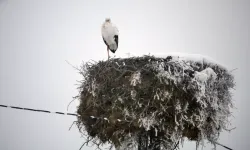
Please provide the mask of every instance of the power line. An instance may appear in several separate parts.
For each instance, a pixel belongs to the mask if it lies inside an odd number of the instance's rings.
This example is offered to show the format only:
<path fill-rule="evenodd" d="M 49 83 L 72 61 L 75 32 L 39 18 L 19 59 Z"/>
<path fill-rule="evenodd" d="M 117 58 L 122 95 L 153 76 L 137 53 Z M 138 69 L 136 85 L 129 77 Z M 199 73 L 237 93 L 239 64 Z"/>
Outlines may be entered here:
<path fill-rule="evenodd" d="M 5 108 L 9 108 L 21 110 L 32 111 L 36 112 L 51 113 L 63 115 L 76 116 L 80 116 L 80 115 L 72 113 L 57 112 L 53 112 L 46 110 L 37 109 L 25 108 L 13 106 L 1 105 L 0 103 L 0 107 Z M 217 142 L 214 142 L 214 143 L 223 147 L 229 150 L 233 150 L 232 149 L 228 147 Z M 94 119 L 94 118 L 98 119 L 101 117 L 98 117 L 90 116 L 90 118 Z M 110 121 L 106 118 L 101 118 L 108 121 Z M 119 122 L 123 120 L 117 119 L 118 123 Z"/>
<path fill-rule="evenodd" d="M 23 110 L 37 112 L 50 113 L 63 115 L 76 116 L 80 116 L 80 115 L 72 113 L 57 112 L 54 112 L 46 110 L 37 109 L 25 108 L 13 106 L 1 105 L 0 106 L 1 107 L 6 108 L 10 108 L 14 109 Z"/>

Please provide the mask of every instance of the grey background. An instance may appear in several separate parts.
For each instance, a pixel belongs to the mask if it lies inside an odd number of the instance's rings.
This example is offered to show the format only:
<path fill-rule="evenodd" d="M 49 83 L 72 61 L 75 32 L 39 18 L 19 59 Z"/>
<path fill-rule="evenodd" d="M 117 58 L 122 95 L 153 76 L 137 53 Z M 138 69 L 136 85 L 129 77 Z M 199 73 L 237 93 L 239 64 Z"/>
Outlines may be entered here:
<path fill-rule="evenodd" d="M 250 145 L 249 116 L 249 72 L 248 61 L 250 45 L 250 1 L 245 0 L 203 0 L 180 1 L 156 0 L 152 1 L 134 0 L 121 1 L 117 0 L 105 0 L 101 1 L 93 0 L 76 0 L 72 1 L 66 0 L 0 0 L 0 104 L 51 110 L 52 111 L 66 111 L 67 105 L 77 93 L 75 82 L 82 78 L 76 71 L 64 61 L 68 60 L 71 64 L 79 66 L 82 61 L 107 59 L 106 47 L 101 39 L 100 27 L 106 17 L 110 17 L 120 30 L 120 44 L 116 56 L 121 56 L 129 52 L 140 54 L 176 52 L 195 53 L 209 56 L 226 65 L 230 69 L 239 68 L 233 72 L 236 78 L 237 86 L 234 92 L 234 98 L 237 109 L 233 111 L 232 127 L 238 127 L 230 133 L 222 132 L 220 142 L 236 150 L 247 150 Z M 84 140 L 75 126 L 68 132 L 69 127 L 76 118 L 69 116 L 64 116 L 0 108 L 0 150 L 7 150 L 74 150 L 79 149 Z M 195 142 L 186 142 L 181 150 L 195 149 Z M 77 101 L 70 106 L 70 112 L 75 112 Z M 203 150 L 210 150 L 212 146 L 208 145 Z M 95 148 L 84 147 L 83 150 L 91 150 Z M 224 150 L 220 146 L 217 150 Z"/>

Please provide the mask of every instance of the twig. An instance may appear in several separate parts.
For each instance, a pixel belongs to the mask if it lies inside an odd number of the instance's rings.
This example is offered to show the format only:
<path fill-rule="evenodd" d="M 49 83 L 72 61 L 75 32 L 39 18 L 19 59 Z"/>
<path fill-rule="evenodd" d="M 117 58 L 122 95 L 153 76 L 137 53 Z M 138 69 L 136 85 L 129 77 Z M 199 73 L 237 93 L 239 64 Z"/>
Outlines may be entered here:
<path fill-rule="evenodd" d="M 78 121 L 73 121 L 72 125 L 70 126 L 69 130 L 71 130 L 72 126 Z"/>
<path fill-rule="evenodd" d="M 179 140 L 175 145 L 175 147 L 171 150 L 175 150 L 177 147 L 179 143 Z"/>
<path fill-rule="evenodd" d="M 235 129 L 237 128 L 235 126 L 234 128 L 228 129 L 223 129 L 225 130 L 229 132 L 230 132 Z"/>
<path fill-rule="evenodd" d="M 65 60 L 67 63 L 75 69 L 81 72 L 82 71 L 78 68 L 69 63 L 67 60 Z"/>
<path fill-rule="evenodd" d="M 71 100 L 67 107 L 67 112 L 68 110 L 68 109 L 71 103 L 75 100 L 77 99 L 73 98 L 75 99 Z"/>
<path fill-rule="evenodd" d="M 84 145 L 86 144 L 89 145 L 87 144 L 95 138 L 93 137 L 90 138 L 89 136 L 86 140 L 86 143 L 85 141 L 79 149 L 80 150 L 81 150 Z"/>
<path fill-rule="evenodd" d="M 214 141 L 211 142 L 214 143 L 223 147 L 229 150 L 233 150 L 233 149 L 219 143 Z"/>
<path fill-rule="evenodd" d="M 238 69 L 239 68 L 236 68 L 231 70 L 228 72 L 232 72 Z"/>
<path fill-rule="evenodd" d="M 85 144 L 84 142 L 81 147 L 78 149 L 81 150 L 82 148 Z"/>

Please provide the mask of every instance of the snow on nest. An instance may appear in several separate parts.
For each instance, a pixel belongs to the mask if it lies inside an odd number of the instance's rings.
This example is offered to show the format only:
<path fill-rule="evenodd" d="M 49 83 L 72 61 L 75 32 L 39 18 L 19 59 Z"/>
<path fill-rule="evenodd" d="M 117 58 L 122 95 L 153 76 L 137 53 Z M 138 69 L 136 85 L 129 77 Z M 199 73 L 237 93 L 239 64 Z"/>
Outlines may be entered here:
<path fill-rule="evenodd" d="M 135 86 L 139 83 L 141 83 L 141 78 L 140 80 L 141 73 L 139 72 L 137 72 L 133 74 L 130 80 L 131 81 L 131 85 Z"/>
<path fill-rule="evenodd" d="M 226 70 L 227 70 L 228 67 L 225 65 L 211 58 L 211 57 L 199 54 L 182 53 L 178 52 L 173 52 L 169 53 L 146 53 L 142 54 L 128 53 L 121 55 L 120 55 L 116 57 L 122 58 L 139 57 L 145 55 L 151 55 L 160 58 L 165 58 L 169 56 L 172 56 L 172 60 L 177 61 L 192 61 L 202 63 L 200 64 L 206 63 L 212 65 L 216 65 Z"/>
<path fill-rule="evenodd" d="M 202 82 L 206 82 L 211 76 L 212 80 L 215 80 L 217 76 L 213 69 L 209 67 L 210 68 L 207 68 L 201 71 L 202 72 L 197 72 L 196 70 L 195 74 L 195 78 L 196 80 Z"/>

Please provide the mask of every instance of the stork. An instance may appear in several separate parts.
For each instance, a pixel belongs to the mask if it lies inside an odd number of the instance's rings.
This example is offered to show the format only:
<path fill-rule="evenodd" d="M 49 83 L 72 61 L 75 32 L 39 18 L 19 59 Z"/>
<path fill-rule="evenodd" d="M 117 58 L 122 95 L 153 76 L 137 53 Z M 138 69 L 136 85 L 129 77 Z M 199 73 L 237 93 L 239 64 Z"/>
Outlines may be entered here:
<path fill-rule="evenodd" d="M 113 53 L 115 53 L 118 48 L 118 40 L 119 32 L 116 26 L 113 24 L 112 23 L 110 18 L 106 18 L 104 23 L 103 23 L 101 28 L 102 36 L 103 40 L 107 47 L 108 58 L 108 60 L 110 56 L 109 55 L 109 50 Z"/>

